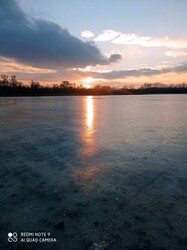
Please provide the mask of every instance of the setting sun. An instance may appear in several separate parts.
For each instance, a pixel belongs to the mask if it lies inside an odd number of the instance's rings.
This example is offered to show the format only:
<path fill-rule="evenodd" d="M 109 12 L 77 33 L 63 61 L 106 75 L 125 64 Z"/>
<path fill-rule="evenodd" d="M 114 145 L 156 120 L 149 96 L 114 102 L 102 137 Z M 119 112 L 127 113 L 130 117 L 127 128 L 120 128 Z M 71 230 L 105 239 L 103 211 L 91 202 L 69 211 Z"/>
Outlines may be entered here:
<path fill-rule="evenodd" d="M 86 88 L 90 88 L 93 86 L 91 85 L 95 80 L 96 79 L 89 77 L 82 80 L 83 84 L 84 82 L 84 87 Z"/>

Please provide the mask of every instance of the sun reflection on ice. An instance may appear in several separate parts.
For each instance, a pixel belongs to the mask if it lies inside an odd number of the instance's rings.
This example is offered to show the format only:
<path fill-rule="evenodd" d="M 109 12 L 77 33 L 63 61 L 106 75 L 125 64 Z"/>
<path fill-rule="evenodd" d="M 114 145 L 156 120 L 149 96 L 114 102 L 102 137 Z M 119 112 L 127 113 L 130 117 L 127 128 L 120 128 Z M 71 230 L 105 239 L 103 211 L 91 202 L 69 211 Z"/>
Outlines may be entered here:
<path fill-rule="evenodd" d="M 90 129 L 92 129 L 93 125 L 94 112 L 93 109 L 93 101 L 92 96 L 88 96 L 86 101 L 88 102 L 86 102 L 87 106 L 87 127 Z"/>
<path fill-rule="evenodd" d="M 95 146 L 94 141 L 94 100 L 92 96 L 87 96 L 85 99 L 84 109 L 85 109 L 84 129 L 84 131 L 82 134 L 82 138 L 84 142 L 84 145 L 81 151 L 81 155 L 86 155 L 84 156 L 92 155 L 94 151 Z"/>
<path fill-rule="evenodd" d="M 84 126 L 83 127 L 84 132 L 82 134 L 82 138 L 83 144 L 79 151 L 80 156 L 82 160 L 82 166 L 78 168 L 74 171 L 73 176 L 77 185 L 83 187 L 87 189 L 94 189 L 97 185 L 97 178 L 101 171 L 101 166 L 95 163 L 90 163 L 88 159 L 92 159 L 92 155 L 94 158 L 94 154 L 97 153 L 97 150 L 95 142 L 95 124 L 95 119 L 97 115 L 95 112 L 95 101 L 93 97 L 91 96 L 86 96 L 84 102 L 84 110 L 85 114 L 83 122 Z"/>

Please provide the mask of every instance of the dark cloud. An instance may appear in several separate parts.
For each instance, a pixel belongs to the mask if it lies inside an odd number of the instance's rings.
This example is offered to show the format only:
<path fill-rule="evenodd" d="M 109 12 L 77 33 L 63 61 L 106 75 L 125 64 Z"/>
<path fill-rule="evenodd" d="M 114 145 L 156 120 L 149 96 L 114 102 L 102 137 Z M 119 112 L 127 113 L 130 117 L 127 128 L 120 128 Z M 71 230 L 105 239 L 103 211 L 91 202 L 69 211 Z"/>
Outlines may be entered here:
<path fill-rule="evenodd" d="M 112 63 L 118 61 L 120 61 L 122 58 L 123 57 L 119 54 L 112 54 L 108 60 L 108 61 Z"/>
<path fill-rule="evenodd" d="M 173 73 L 173 71 L 177 73 L 187 72 L 187 62 L 183 61 L 185 62 L 183 62 L 180 64 L 172 68 L 171 69 Z"/>
<path fill-rule="evenodd" d="M 18 61 L 26 64 L 38 67 L 54 68 L 69 67 L 83 67 L 89 65 L 95 65 L 97 64 L 106 65 L 119 60 L 122 56 L 115 54 L 108 59 L 102 55 L 98 48 L 93 44 L 84 42 L 70 34 L 67 29 L 62 29 L 59 25 L 53 22 L 44 20 L 33 20 L 29 19 L 19 6 L 15 0 L 0 0 L 0 55 L 5 57 L 14 58 Z"/>
<path fill-rule="evenodd" d="M 172 67 L 168 67 L 161 69 L 144 68 L 138 69 L 126 70 L 114 71 L 101 73 L 99 72 L 89 72 L 85 73 L 83 72 L 79 72 L 79 73 L 83 78 L 85 75 L 86 74 L 90 76 L 90 77 L 108 79 L 117 79 L 131 77 L 150 76 L 159 75 L 167 73 L 180 73 L 187 72 L 187 62 L 184 62 L 179 65 Z"/>

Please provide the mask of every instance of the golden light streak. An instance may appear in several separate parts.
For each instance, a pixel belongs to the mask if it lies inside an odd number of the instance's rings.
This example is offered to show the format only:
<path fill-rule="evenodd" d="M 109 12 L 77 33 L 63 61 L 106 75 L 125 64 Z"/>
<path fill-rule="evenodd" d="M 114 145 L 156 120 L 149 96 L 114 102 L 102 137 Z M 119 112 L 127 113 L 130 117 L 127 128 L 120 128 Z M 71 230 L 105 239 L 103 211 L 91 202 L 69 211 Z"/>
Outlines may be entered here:
<path fill-rule="evenodd" d="M 87 109 L 87 124 L 88 128 L 89 128 L 91 129 L 93 125 L 94 112 L 93 109 L 93 101 L 92 96 L 88 96 L 86 101 Z"/>
<path fill-rule="evenodd" d="M 82 138 L 84 142 L 84 146 L 80 149 L 79 153 L 84 157 L 89 157 L 93 155 L 97 149 L 96 146 L 95 142 L 94 129 L 94 98 L 91 96 L 87 96 L 86 98 L 85 96 L 84 109 L 85 113 L 84 126 L 84 131 L 82 134 Z M 94 179 L 97 180 L 97 176 L 100 174 L 101 170 L 102 169 L 100 165 L 90 164 L 92 165 L 84 166 L 84 165 L 80 168 L 78 168 L 74 171 L 73 176 L 77 184 L 82 186 L 86 189 L 93 189 L 95 188 L 95 184 Z"/>
<path fill-rule="evenodd" d="M 84 110 L 85 114 L 83 122 L 83 127 L 84 129 L 82 133 L 82 139 L 84 143 L 84 145 L 80 150 L 80 154 L 86 156 L 91 155 L 94 153 L 95 149 L 94 139 L 95 135 L 94 131 L 94 100 L 92 96 L 86 96 L 84 100 Z"/>

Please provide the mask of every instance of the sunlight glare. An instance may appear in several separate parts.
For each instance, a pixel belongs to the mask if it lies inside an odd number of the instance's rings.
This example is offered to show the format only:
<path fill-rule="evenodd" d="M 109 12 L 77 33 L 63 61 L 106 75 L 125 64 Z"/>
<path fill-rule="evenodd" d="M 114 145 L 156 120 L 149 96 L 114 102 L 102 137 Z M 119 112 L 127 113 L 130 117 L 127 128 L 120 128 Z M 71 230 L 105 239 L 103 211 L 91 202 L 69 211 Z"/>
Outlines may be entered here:
<path fill-rule="evenodd" d="M 92 83 L 95 82 L 95 79 L 91 77 L 89 77 L 82 80 L 82 81 L 84 85 L 84 87 L 88 89 L 92 87 Z"/>
<path fill-rule="evenodd" d="M 90 84 L 90 83 L 94 82 L 94 79 L 90 77 L 87 78 L 82 80 L 82 82 L 86 84 Z"/>

